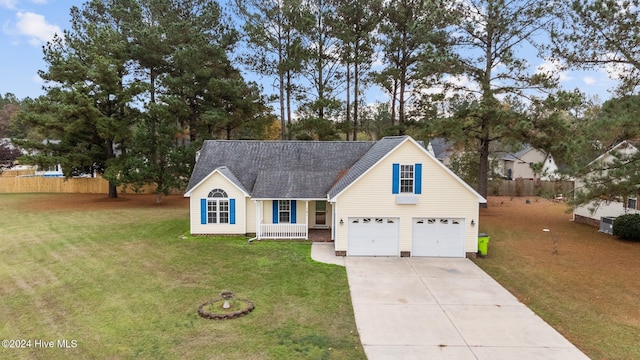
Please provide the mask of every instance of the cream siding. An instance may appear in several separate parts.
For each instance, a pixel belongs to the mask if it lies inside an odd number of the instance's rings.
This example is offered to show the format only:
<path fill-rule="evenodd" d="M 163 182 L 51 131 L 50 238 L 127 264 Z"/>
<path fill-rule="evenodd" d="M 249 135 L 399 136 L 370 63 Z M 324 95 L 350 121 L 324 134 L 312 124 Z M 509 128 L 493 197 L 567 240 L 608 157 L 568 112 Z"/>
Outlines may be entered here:
<path fill-rule="evenodd" d="M 247 209 L 246 216 L 246 234 L 253 234 L 257 233 L 256 220 L 256 214 L 257 206 L 256 202 L 249 197 L 246 197 L 246 211 Z"/>
<path fill-rule="evenodd" d="M 338 196 L 336 200 L 338 211 L 336 225 L 335 251 L 347 251 L 348 217 L 400 217 L 400 251 L 411 251 L 412 227 L 412 217 L 445 217 L 465 219 L 466 252 L 477 252 L 479 197 L 461 183 L 434 158 L 430 156 L 414 142 L 406 141 Z M 392 167 L 393 163 L 406 164 L 422 163 L 422 194 L 418 195 L 418 203 L 414 205 L 396 205 L 396 195 L 392 193 Z M 475 226 L 469 225 L 473 219 Z M 345 222 L 340 226 L 341 219 Z"/>
<path fill-rule="evenodd" d="M 617 217 L 626 214 L 638 214 L 640 211 L 633 209 L 625 209 L 624 204 L 618 201 L 611 201 L 609 202 L 603 201 L 598 205 L 590 204 L 574 207 L 574 220 L 576 215 L 597 220 L 600 221 L 601 217 Z M 580 189 L 583 184 L 581 180 L 577 180 L 575 185 L 576 189 Z"/>
<path fill-rule="evenodd" d="M 595 207 L 594 205 L 579 206 L 574 209 L 574 216 L 577 215 L 593 219 L 600 221 L 601 217 L 617 217 L 621 215 L 628 214 L 636 214 L 640 213 L 640 211 L 633 209 L 625 209 L 622 202 L 612 201 L 610 202 L 603 202 L 598 206 L 596 207 L 594 212 L 592 213 L 589 209 Z"/>
<path fill-rule="evenodd" d="M 552 156 L 547 156 L 541 151 L 537 149 L 532 149 L 527 152 L 519 159 L 514 159 L 511 161 L 503 161 L 504 165 L 504 171 L 503 176 L 507 175 L 510 168 L 512 171 L 512 178 L 515 179 L 520 177 L 526 179 L 533 179 L 535 175 L 530 165 L 532 163 L 543 163 L 541 180 L 552 180 L 558 169 Z"/>
<path fill-rule="evenodd" d="M 247 232 L 245 228 L 246 218 L 247 213 L 246 208 L 247 204 L 244 192 L 242 191 L 218 172 L 215 172 L 190 192 L 190 228 L 191 234 L 244 234 Z M 230 199 L 235 199 L 236 208 L 235 211 L 235 224 L 200 224 L 201 214 L 200 203 L 201 199 L 206 198 L 211 190 L 219 188 L 225 191 Z"/>

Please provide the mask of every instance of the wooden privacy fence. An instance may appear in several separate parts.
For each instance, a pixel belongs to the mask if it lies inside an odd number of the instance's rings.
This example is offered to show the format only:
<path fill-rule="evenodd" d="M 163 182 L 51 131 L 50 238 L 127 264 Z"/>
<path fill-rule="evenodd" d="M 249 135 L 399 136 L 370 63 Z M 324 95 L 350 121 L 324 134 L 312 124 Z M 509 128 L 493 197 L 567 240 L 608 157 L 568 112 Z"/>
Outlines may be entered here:
<path fill-rule="evenodd" d="M 544 181 L 529 179 L 517 179 L 515 180 L 502 180 L 497 182 L 490 193 L 491 195 L 508 196 L 554 196 L 562 193 L 565 197 L 574 192 L 574 181 Z"/>
<path fill-rule="evenodd" d="M 108 181 L 103 178 L 72 178 L 66 179 L 62 177 L 49 177 L 33 176 L 31 177 L 0 177 L 0 193 L 97 193 L 108 194 Z M 139 193 L 154 193 L 156 187 L 152 186 L 144 186 Z M 123 191 L 120 187 L 118 191 Z M 131 189 L 127 191 L 133 192 Z"/>
<path fill-rule="evenodd" d="M 103 178 L 73 178 L 67 179 L 60 177 L 43 177 L 39 176 L 21 177 L 0 177 L 0 193 L 98 193 L 108 194 L 108 181 Z M 525 179 L 517 179 L 515 180 L 502 180 L 492 184 L 491 188 L 490 195 L 509 196 L 533 196 L 544 195 L 553 196 L 559 194 L 566 196 L 572 193 L 574 188 L 574 183 L 571 181 L 544 181 Z M 154 193 L 155 187 L 150 185 L 142 188 L 139 193 Z M 181 191 L 175 191 L 171 193 L 181 194 Z M 120 193 L 123 188 L 119 188 Z M 129 189 L 128 192 L 134 192 Z"/>

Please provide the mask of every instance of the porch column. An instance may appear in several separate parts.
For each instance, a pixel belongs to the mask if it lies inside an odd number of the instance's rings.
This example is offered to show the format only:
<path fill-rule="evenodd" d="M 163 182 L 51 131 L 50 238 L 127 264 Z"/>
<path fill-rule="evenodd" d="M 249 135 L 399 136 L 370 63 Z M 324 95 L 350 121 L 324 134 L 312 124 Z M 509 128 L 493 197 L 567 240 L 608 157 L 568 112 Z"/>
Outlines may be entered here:
<path fill-rule="evenodd" d="M 305 232 L 305 240 L 308 240 L 309 238 L 309 227 L 310 223 L 309 218 L 309 200 L 306 200 L 305 203 L 305 221 L 306 225 Z"/>
<path fill-rule="evenodd" d="M 262 207 L 262 200 L 257 200 L 256 202 L 255 200 L 256 206 L 256 220 L 255 218 L 256 224 L 256 237 L 259 241 L 262 237 L 261 230 Z"/>

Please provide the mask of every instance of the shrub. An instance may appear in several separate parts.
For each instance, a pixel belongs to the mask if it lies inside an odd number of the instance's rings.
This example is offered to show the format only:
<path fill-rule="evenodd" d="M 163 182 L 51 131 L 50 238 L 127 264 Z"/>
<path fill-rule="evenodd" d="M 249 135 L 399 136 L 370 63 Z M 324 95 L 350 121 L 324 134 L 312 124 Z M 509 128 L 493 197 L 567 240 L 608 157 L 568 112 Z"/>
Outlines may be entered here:
<path fill-rule="evenodd" d="M 613 235 L 617 236 L 622 239 L 632 241 L 640 241 L 640 214 L 626 214 L 628 215 L 623 215 L 616 218 L 613 223 Z"/>

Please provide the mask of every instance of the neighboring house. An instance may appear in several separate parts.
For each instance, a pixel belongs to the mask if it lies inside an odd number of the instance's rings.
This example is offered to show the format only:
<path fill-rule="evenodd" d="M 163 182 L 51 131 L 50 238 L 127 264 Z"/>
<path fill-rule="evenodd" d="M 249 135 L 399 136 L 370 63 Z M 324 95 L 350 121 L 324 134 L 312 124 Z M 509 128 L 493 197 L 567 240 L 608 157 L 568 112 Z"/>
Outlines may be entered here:
<path fill-rule="evenodd" d="M 429 153 L 442 162 L 445 166 L 449 167 L 451 163 L 451 158 L 456 152 L 452 142 L 448 141 L 443 138 L 433 138 L 426 147 Z"/>
<path fill-rule="evenodd" d="M 19 172 L 30 172 L 30 175 L 40 176 L 47 177 L 63 177 L 64 175 L 60 163 L 52 166 L 46 167 L 40 167 L 36 165 L 18 165 L 14 166 L 12 170 Z M 59 144 L 61 140 L 43 140 L 42 143 L 45 144 L 51 143 L 52 144 Z M 12 147 L 13 146 L 10 138 L 0 139 L 0 142 L 7 144 Z M 22 149 L 22 153 L 27 156 L 28 152 Z"/>
<path fill-rule="evenodd" d="M 204 142 L 184 196 L 190 198 L 190 230 L 192 234 L 255 234 L 256 239 L 296 238 L 309 239 L 309 229 L 324 228 L 331 233 L 337 256 L 428 256 L 463 257 L 477 253 L 479 203 L 487 201 L 426 151 L 423 146 L 408 136 L 384 137 L 378 142 L 258 141 L 209 140 Z"/>
<path fill-rule="evenodd" d="M 553 180 L 558 168 L 552 156 L 540 150 L 527 146 L 522 150 L 513 154 L 507 154 L 500 160 L 499 173 L 507 179 L 511 180 L 519 178 L 528 179 L 538 178 L 542 180 Z M 541 172 L 536 176 L 531 164 L 537 164 L 542 163 Z"/>
<path fill-rule="evenodd" d="M 587 224 L 598 227 L 605 232 L 614 218 L 625 214 L 640 213 L 640 205 L 636 194 L 631 194 L 625 199 L 611 199 L 607 201 L 602 201 L 598 204 L 592 203 L 574 207 L 573 215 L 574 221 Z M 638 152 L 638 142 L 634 141 L 623 141 L 612 148 L 591 162 L 589 166 L 596 164 L 606 164 L 611 162 L 616 155 L 632 155 Z M 583 179 L 576 179 L 575 189 L 578 190 L 583 186 Z M 605 218 L 603 224 L 602 219 Z"/>

